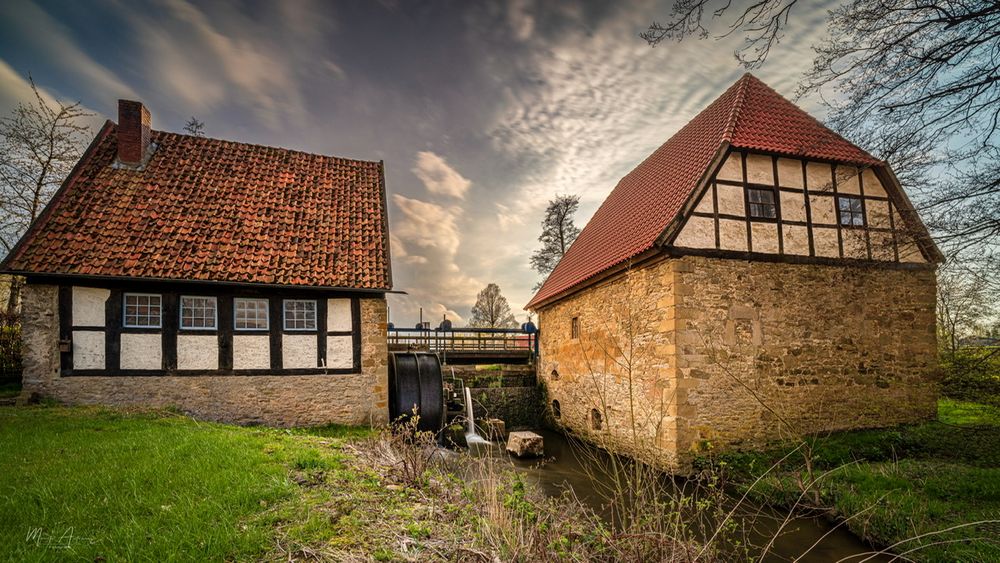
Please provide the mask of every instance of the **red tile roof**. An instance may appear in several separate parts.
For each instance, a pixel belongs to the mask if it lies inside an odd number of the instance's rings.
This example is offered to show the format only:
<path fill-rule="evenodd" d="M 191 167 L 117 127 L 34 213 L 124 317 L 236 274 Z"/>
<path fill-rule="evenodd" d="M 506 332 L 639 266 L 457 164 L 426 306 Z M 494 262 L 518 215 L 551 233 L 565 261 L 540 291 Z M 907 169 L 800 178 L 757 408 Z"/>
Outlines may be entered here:
<path fill-rule="evenodd" d="M 291 150 L 155 131 L 151 139 L 157 148 L 142 171 L 114 167 L 117 148 L 117 127 L 108 121 L 51 204 L 3 264 L 3 270 L 21 273 L 75 275 L 375 289 L 391 289 L 383 164 L 310 154 Z"/>
<path fill-rule="evenodd" d="M 773 152 L 792 156 L 841 161 L 856 164 L 882 165 L 880 161 L 838 135 L 749 73 L 746 74 L 620 181 L 589 222 L 526 307 L 533 308 L 581 283 L 654 247 L 657 240 L 681 209 L 708 169 L 715 156 L 727 143 L 733 147 Z"/>

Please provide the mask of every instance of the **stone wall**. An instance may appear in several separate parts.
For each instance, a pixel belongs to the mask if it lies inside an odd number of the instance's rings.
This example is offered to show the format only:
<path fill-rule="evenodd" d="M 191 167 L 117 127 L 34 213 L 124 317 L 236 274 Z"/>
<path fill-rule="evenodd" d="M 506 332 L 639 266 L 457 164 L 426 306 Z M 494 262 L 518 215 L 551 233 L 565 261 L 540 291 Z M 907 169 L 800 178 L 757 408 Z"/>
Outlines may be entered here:
<path fill-rule="evenodd" d="M 604 446 L 669 465 L 684 464 L 696 451 L 758 445 L 769 440 L 844 429 L 886 426 L 932 418 L 936 412 L 935 271 L 757 262 L 714 258 L 686 257 L 662 260 L 569 297 L 539 311 L 541 335 L 540 378 L 548 389 L 549 400 L 559 400 L 562 424 Z M 571 338 L 572 317 L 578 317 L 580 338 Z M 601 416 L 601 430 L 594 429 L 594 408 Z"/>
<path fill-rule="evenodd" d="M 383 298 L 361 298 L 361 373 L 344 375 L 257 375 L 100 377 L 88 376 L 60 377 L 58 342 L 59 325 L 57 286 L 28 284 L 22 291 L 24 364 L 23 399 L 34 395 L 51 398 L 71 404 L 95 404 L 178 408 L 198 418 L 244 424 L 265 424 L 279 426 L 309 426 L 333 423 L 352 424 L 379 424 L 387 421 L 388 413 L 386 318 L 386 304 Z"/>

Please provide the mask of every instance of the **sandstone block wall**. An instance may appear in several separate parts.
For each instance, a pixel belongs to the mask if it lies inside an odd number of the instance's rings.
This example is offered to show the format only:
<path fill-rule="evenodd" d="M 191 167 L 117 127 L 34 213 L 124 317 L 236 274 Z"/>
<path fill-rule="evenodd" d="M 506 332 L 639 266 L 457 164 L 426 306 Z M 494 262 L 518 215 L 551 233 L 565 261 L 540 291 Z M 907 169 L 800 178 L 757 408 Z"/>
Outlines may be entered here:
<path fill-rule="evenodd" d="M 35 394 L 72 404 L 96 404 L 129 406 L 176 407 L 201 419 L 247 424 L 265 424 L 279 426 L 309 426 L 333 423 L 350 424 L 381 424 L 388 420 L 386 305 L 384 298 L 361 298 L 361 373 L 342 375 L 278 375 L 138 376 L 134 377 L 112 376 L 60 376 L 58 290 L 56 286 L 31 284 L 25 287 L 22 296 L 24 367 L 22 399 Z"/>
<path fill-rule="evenodd" d="M 845 429 L 886 426 L 932 418 L 936 414 L 937 374 L 934 271 L 758 262 L 714 258 L 686 257 L 663 260 L 579 293 L 538 311 L 541 330 L 539 376 L 548 390 L 548 401 L 559 400 L 560 423 L 604 446 L 669 465 L 681 465 L 697 451 L 755 445 L 774 439 Z M 572 317 L 578 317 L 580 338 L 571 338 Z M 600 430 L 594 429 L 594 409 L 601 415 Z"/>

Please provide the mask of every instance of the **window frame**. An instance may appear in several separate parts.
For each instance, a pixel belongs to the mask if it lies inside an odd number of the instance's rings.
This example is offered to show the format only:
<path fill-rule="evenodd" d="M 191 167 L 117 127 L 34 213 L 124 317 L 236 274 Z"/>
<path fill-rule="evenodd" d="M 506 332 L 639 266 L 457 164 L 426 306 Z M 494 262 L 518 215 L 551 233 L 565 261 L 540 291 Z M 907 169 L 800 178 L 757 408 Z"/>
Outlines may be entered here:
<path fill-rule="evenodd" d="M 270 332 L 270 299 L 263 297 L 233 297 L 233 328 L 234 332 Z M 265 325 L 263 328 L 257 327 L 253 328 L 241 327 L 238 326 L 238 303 L 241 302 L 264 302 L 264 315 Z"/>
<path fill-rule="evenodd" d="M 318 320 L 319 311 L 318 300 L 314 299 L 283 299 L 282 308 L 282 327 L 284 332 L 316 332 L 319 325 Z M 289 328 L 288 323 L 288 305 L 293 302 L 306 303 L 312 303 L 313 307 L 313 322 L 314 326 L 311 328 Z"/>
<path fill-rule="evenodd" d="M 836 197 L 837 219 L 840 227 L 855 228 L 863 228 L 867 226 L 867 220 L 863 198 L 855 195 L 844 195 L 838 194 Z M 841 206 L 841 202 L 850 202 L 850 209 L 844 209 Z M 854 220 L 856 217 L 860 217 L 861 223 L 855 223 Z M 844 222 L 845 217 L 850 218 L 850 222 Z M 856 202 L 857 209 L 853 209 Z"/>
<path fill-rule="evenodd" d="M 779 219 L 778 196 L 773 187 L 760 187 L 747 185 L 746 189 L 747 217 L 751 220 L 775 221 Z M 752 196 L 755 193 L 763 193 L 768 194 L 770 198 L 770 202 L 754 202 Z M 766 216 L 762 215 L 758 215 L 754 213 L 755 206 L 760 207 L 769 208 L 773 211 L 773 215 Z"/>
<path fill-rule="evenodd" d="M 579 316 L 575 316 L 571 318 L 571 339 L 578 339 L 580 336 L 580 327 Z"/>
<path fill-rule="evenodd" d="M 128 329 L 163 329 L 163 295 L 156 293 L 130 292 L 124 292 L 122 298 L 122 327 Z M 129 324 L 128 319 L 128 301 L 129 297 L 156 297 L 158 300 L 158 315 L 157 313 L 158 324 L 154 325 L 148 324 Z M 138 318 L 138 314 L 134 315 Z M 146 317 L 150 317 L 147 313 Z"/>
<path fill-rule="evenodd" d="M 178 331 L 217 331 L 219 326 L 218 317 L 218 297 L 214 296 L 196 295 L 178 295 Z M 196 327 L 184 326 L 184 299 L 203 299 L 210 300 L 214 305 L 212 319 L 213 326 L 209 327 Z"/>

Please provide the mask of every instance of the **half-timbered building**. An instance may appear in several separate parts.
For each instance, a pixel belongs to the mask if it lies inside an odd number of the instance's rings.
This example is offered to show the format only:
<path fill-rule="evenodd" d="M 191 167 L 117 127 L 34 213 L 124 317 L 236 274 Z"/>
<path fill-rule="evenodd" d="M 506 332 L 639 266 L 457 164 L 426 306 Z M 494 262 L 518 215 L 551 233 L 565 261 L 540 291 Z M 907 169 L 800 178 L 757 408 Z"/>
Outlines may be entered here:
<path fill-rule="evenodd" d="M 526 308 L 538 311 L 540 327 L 540 373 L 559 424 L 616 448 L 671 465 L 686 462 L 694 452 L 839 429 L 884 426 L 934 417 L 936 406 L 935 268 L 942 258 L 889 166 L 836 134 L 748 73 L 619 182 Z"/>
<path fill-rule="evenodd" d="M 149 111 L 139 102 L 119 101 L 119 121 L 106 123 L 48 206 L 1 265 L 3 271 L 27 278 L 22 297 L 25 396 L 49 397 L 65 402 L 174 407 L 204 418 L 285 425 L 386 421 L 386 292 L 392 290 L 383 164 L 152 130 Z"/>

